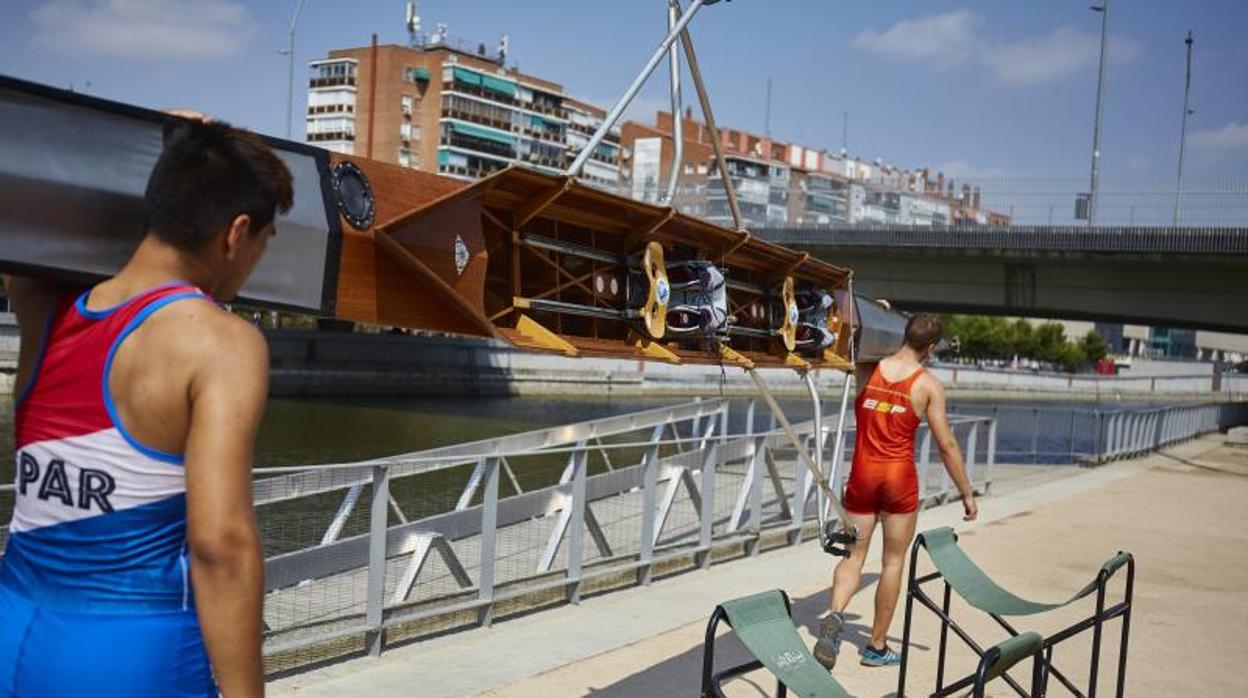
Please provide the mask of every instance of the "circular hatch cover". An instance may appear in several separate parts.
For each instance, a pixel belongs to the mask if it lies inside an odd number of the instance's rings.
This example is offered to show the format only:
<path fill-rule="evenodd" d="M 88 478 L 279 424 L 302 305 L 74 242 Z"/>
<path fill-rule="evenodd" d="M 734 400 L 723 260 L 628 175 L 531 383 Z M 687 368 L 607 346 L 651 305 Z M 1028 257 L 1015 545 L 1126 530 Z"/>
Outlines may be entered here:
<path fill-rule="evenodd" d="M 375 216 L 375 202 L 373 192 L 367 178 L 357 165 L 344 161 L 337 164 L 333 171 L 333 186 L 339 211 L 352 227 L 361 230 L 371 227 Z"/>

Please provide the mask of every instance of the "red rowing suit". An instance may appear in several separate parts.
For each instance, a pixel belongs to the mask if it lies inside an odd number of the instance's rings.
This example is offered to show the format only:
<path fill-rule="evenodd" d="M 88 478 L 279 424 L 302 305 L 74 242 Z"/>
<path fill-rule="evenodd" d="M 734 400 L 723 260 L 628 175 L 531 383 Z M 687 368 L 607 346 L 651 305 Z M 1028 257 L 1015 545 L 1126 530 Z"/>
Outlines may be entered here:
<path fill-rule="evenodd" d="M 901 381 L 891 382 L 884 378 L 877 364 L 867 384 L 855 401 L 856 435 L 852 469 L 843 500 L 844 509 L 855 514 L 909 513 L 918 509 L 918 481 L 914 458 L 915 436 L 921 421 L 910 400 L 911 389 L 916 380 L 924 374 L 921 366 Z"/>

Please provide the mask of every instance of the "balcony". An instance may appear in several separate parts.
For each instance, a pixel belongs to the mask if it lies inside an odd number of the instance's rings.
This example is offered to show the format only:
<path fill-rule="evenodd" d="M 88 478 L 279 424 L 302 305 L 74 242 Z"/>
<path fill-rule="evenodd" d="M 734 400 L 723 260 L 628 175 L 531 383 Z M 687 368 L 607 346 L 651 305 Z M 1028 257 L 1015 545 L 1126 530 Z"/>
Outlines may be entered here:
<path fill-rule="evenodd" d="M 340 141 L 354 141 L 355 137 L 354 133 L 350 131 L 327 131 L 323 132 L 316 132 L 308 133 L 306 137 L 307 142 Z"/>
<path fill-rule="evenodd" d="M 444 81 L 442 88 L 444 93 L 450 92 L 474 96 L 508 106 L 517 107 L 521 104 L 518 100 L 511 96 L 460 80 Z"/>
<path fill-rule="evenodd" d="M 309 87 L 313 89 L 331 87 L 349 86 L 353 87 L 356 86 L 356 76 L 333 76 L 335 77 L 316 78 L 312 78 L 309 83 Z"/>
<path fill-rule="evenodd" d="M 541 155 L 531 153 L 527 153 L 518 158 L 523 162 L 541 166 L 559 169 L 563 169 L 566 165 L 565 159 L 561 156 Z"/>
<path fill-rule="evenodd" d="M 506 120 L 471 111 L 461 109 L 451 108 L 444 106 L 442 110 L 442 117 L 455 119 L 483 125 L 506 131 L 512 131 L 514 128 L 510 120 Z"/>
<path fill-rule="evenodd" d="M 441 163 L 438 167 L 438 173 L 446 175 L 470 179 L 479 179 L 506 167 L 505 163 L 482 164 L 476 167 L 471 167 L 447 163 Z"/>
<path fill-rule="evenodd" d="M 338 104 L 311 106 L 308 107 L 308 115 L 327 114 L 341 113 L 350 114 L 354 114 L 354 104 Z"/>
<path fill-rule="evenodd" d="M 465 150 L 487 154 L 508 159 L 516 159 L 515 151 L 513 146 L 499 142 L 453 132 L 442 135 L 439 141 L 440 145 L 460 148 Z"/>

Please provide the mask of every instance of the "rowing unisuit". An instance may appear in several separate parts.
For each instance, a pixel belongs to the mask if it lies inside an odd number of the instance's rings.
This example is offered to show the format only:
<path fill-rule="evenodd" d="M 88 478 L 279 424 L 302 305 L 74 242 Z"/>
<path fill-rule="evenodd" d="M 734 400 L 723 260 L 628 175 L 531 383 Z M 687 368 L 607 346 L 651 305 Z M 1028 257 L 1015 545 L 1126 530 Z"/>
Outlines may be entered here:
<path fill-rule="evenodd" d="M 890 382 L 885 379 L 877 365 L 868 382 L 855 401 L 856 437 L 852 468 L 843 503 L 847 511 L 864 514 L 885 513 L 909 513 L 918 509 L 918 483 L 913 454 L 916 433 L 921 421 L 910 400 L 912 386 L 923 374 L 923 367 L 918 368 L 901 381 Z"/>
<path fill-rule="evenodd" d="M 104 692 L 108 695 L 217 695 L 193 607 L 187 555 L 185 479 L 182 454 L 163 452 L 138 442 L 122 425 L 109 391 L 109 371 L 119 346 L 154 313 L 171 303 L 207 295 L 193 286 L 176 283 L 149 290 L 111 308 L 92 310 L 86 306 L 87 293 L 62 300 L 52 314 L 37 366 L 15 409 L 16 501 L 4 558 L 0 558 L 0 696 L 57 696 Z"/>

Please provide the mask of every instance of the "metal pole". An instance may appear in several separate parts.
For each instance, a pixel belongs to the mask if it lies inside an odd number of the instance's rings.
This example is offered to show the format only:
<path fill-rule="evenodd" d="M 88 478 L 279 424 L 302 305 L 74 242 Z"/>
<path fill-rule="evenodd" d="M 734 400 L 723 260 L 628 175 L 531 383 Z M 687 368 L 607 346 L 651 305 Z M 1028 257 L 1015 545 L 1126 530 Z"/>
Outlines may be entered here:
<path fill-rule="evenodd" d="M 812 402 L 815 450 L 814 448 L 814 463 L 815 469 L 822 477 L 823 471 L 824 427 L 822 416 L 822 405 L 811 370 L 803 373 L 803 378 Z M 816 490 L 816 513 L 821 536 L 825 528 L 825 511 L 821 487 Z M 799 524 L 804 514 L 806 503 L 803 499 L 800 503 L 795 519 Z M 834 485 L 834 481 L 828 480 Z"/>
<path fill-rule="evenodd" d="M 1103 114 L 1103 95 L 1106 71 L 1107 45 L 1107 29 L 1108 25 L 1110 0 L 1103 0 L 1103 5 L 1099 7 L 1093 6 L 1091 9 L 1102 13 L 1102 25 L 1095 115 L 1092 151 L 1088 221 L 1089 226 L 1094 225 L 1098 206 L 1098 190 L 1100 163 L 1100 133 Z"/>
<path fill-rule="evenodd" d="M 294 42 L 297 23 L 305 0 L 296 0 L 296 4 L 289 29 L 288 36 L 288 45 L 285 52 L 288 58 L 288 87 L 285 134 L 288 141 L 292 138 L 293 100 L 294 64 Z"/>
<path fill-rule="evenodd" d="M 384 640 L 383 620 L 384 604 L 384 585 L 386 566 L 386 545 L 388 517 L 389 485 L 389 469 L 384 466 L 374 466 L 372 476 L 372 492 L 370 512 L 369 549 L 366 601 L 366 647 L 368 655 L 376 657 L 381 653 Z"/>
<path fill-rule="evenodd" d="M 1179 224 L 1184 163 L 1186 130 L 1187 118 L 1192 112 L 1189 105 L 1191 82 L 1191 63 L 1194 40 L 1193 33 L 1189 30 L 1185 39 L 1186 49 L 1186 70 L 1183 109 L 1181 121 L 1181 131 L 1173 223 L 1176 228 Z"/>
<path fill-rule="evenodd" d="M 735 227 L 741 231 L 744 227 L 736 195 L 729 175 L 710 101 L 703 82 L 690 33 L 686 29 L 680 34 L 689 68 L 699 100 L 700 105 L 711 139 L 713 148 Z M 695 0 L 695 5 L 702 0 Z"/>
<path fill-rule="evenodd" d="M 829 477 L 829 481 L 835 491 L 838 486 L 838 480 L 840 468 L 844 454 L 844 432 L 846 424 L 845 419 L 848 407 L 850 392 L 853 386 L 853 373 L 848 373 L 844 381 L 833 452 L 833 458 Z"/>
<path fill-rule="evenodd" d="M 796 451 L 799 459 L 814 477 L 818 486 L 822 488 L 832 506 L 833 512 L 844 527 L 848 526 L 847 516 L 840 501 L 823 475 L 816 467 L 814 461 L 795 430 L 755 369 L 751 368 L 747 372 L 779 425 Z"/>
<path fill-rule="evenodd" d="M 579 174 L 589 156 L 605 137 L 610 128 L 615 124 L 657 66 L 661 59 L 703 4 L 705 0 L 695 0 L 679 19 L 630 86 L 614 106 L 585 147 L 578 155 L 565 173 L 574 177 Z"/>
<path fill-rule="evenodd" d="M 683 133 L 682 100 L 680 80 L 679 50 L 674 41 L 669 48 L 668 56 L 670 79 L 671 107 L 673 118 L 673 141 L 674 147 L 673 160 L 669 174 L 668 185 L 664 203 L 672 206 L 677 189 L 683 160 Z M 668 1 L 668 27 L 669 33 L 674 29 L 680 14 L 680 8 L 672 1 Z"/>

